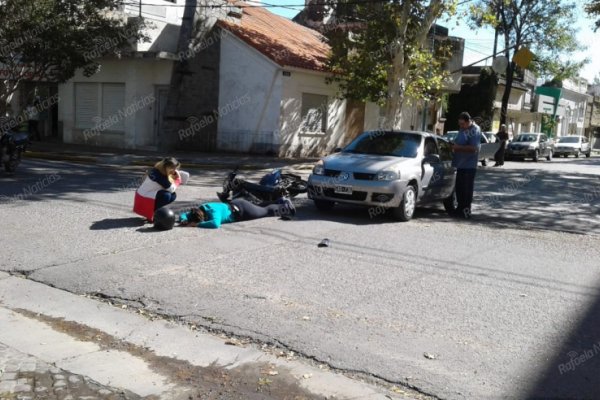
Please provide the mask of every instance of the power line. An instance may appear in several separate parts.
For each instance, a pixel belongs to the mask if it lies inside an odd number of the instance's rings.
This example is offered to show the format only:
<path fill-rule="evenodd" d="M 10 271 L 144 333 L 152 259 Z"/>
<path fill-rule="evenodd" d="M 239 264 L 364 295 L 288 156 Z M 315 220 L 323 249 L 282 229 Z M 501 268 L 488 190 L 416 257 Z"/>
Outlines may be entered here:
<path fill-rule="evenodd" d="M 203 8 L 209 8 L 213 9 L 234 7 L 245 8 L 277 8 L 306 7 L 306 4 L 284 4 L 280 5 L 265 3 L 260 5 L 254 4 L 242 4 L 238 3 L 234 4 L 220 4 L 216 5 L 200 4 L 193 6 L 186 4 L 163 4 L 165 5 L 147 3 L 130 1 L 131 2 L 122 2 L 121 5 L 136 6 L 148 6 L 171 7 L 184 8 L 188 7 Z M 343 2 L 338 0 L 339 1 L 323 2 L 318 3 L 316 2 L 310 3 L 310 5 L 319 6 L 344 5 L 361 5 L 373 3 L 388 3 L 390 0 L 359 0 Z M 473 0 L 465 0 L 458 3 L 457 6 L 472 2 Z"/>

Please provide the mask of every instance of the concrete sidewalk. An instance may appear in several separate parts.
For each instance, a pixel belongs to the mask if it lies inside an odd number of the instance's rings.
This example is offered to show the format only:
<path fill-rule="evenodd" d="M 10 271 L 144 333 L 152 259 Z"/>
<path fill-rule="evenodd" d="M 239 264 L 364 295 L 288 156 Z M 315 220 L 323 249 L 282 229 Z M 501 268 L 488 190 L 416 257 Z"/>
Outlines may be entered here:
<path fill-rule="evenodd" d="M 244 154 L 212 153 L 189 152 L 175 151 L 167 153 L 150 150 L 136 150 L 109 148 L 85 145 L 60 143 L 56 141 L 42 141 L 40 142 L 33 142 L 24 156 L 30 158 L 65 161 L 90 164 L 125 166 L 139 165 L 150 166 L 165 156 L 173 156 L 181 162 L 183 168 L 195 169 L 210 168 L 231 168 L 238 166 L 242 169 L 267 169 L 289 167 L 296 169 L 310 169 L 319 158 L 297 158 L 293 159 Z"/>
<path fill-rule="evenodd" d="M 106 304 L 90 298 L 76 295 L 25 279 L 0 272 L 0 325 L 6 329 L 0 329 L 0 399 L 34 398 L 71 399 L 86 394 L 86 399 L 127 399 L 150 398 L 160 400 L 206 400 L 353 399 L 425 399 L 430 398 L 406 388 L 402 389 L 382 382 L 378 385 L 331 371 L 326 365 L 300 359 L 292 352 L 274 346 L 254 344 L 248 340 L 213 335 L 194 326 L 188 326 L 139 310 L 133 310 L 123 305 Z"/>

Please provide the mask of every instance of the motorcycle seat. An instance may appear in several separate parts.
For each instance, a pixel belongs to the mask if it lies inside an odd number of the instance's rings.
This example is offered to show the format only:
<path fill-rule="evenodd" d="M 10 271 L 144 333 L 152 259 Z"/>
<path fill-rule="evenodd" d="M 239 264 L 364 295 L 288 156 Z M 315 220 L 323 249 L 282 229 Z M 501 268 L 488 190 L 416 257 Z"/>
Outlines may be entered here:
<path fill-rule="evenodd" d="M 258 191 L 268 193 L 274 193 L 274 192 L 279 189 L 277 187 L 269 186 L 262 185 L 254 183 L 246 182 L 244 186 L 245 189 L 251 191 Z"/>
<path fill-rule="evenodd" d="M 28 134 L 23 132 L 17 132 L 15 133 L 9 133 L 9 140 L 12 140 L 18 147 L 18 145 L 22 145 L 28 143 L 29 139 Z"/>

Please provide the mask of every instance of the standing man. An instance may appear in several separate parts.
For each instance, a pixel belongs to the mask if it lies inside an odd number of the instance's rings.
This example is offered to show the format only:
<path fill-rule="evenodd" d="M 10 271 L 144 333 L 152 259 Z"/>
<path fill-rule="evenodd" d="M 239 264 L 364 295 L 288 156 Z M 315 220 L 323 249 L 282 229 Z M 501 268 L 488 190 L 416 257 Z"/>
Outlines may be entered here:
<path fill-rule="evenodd" d="M 28 119 L 28 130 L 30 137 L 35 138 L 35 140 L 40 141 L 41 139 L 39 129 L 39 125 L 40 115 L 38 110 L 39 104 L 37 100 L 28 105 L 26 108 L 26 112 Z"/>
<path fill-rule="evenodd" d="M 494 157 L 496 162 L 494 167 L 503 166 L 504 164 L 505 152 L 507 144 L 509 137 L 506 125 L 502 124 L 500 127 L 500 129 L 496 135 L 500 142 L 500 146 Z"/>
<path fill-rule="evenodd" d="M 456 193 L 458 205 L 456 212 L 456 217 L 467 219 L 471 218 L 471 205 L 473 197 L 474 183 L 478 162 L 478 156 L 481 145 L 481 129 L 473 122 L 469 113 L 464 112 L 459 115 L 458 121 L 459 127 L 459 132 L 455 139 L 453 147 L 453 157 L 452 166 L 457 169 L 456 182 Z"/>

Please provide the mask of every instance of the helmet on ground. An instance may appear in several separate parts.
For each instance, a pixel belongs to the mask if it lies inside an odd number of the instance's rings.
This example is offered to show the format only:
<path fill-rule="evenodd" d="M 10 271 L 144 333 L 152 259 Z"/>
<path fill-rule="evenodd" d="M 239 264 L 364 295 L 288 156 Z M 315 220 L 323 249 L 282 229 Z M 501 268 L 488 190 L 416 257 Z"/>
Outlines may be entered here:
<path fill-rule="evenodd" d="M 175 223 L 176 217 L 174 212 L 170 209 L 166 207 L 162 207 L 155 211 L 153 219 L 154 223 L 154 228 L 158 230 L 168 230 L 172 229 Z"/>

